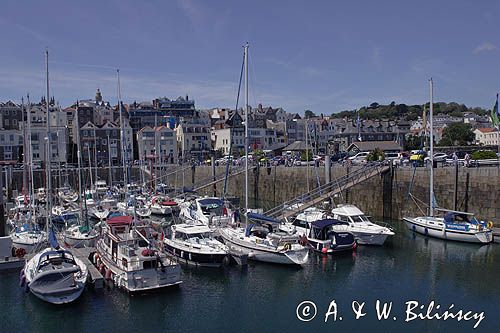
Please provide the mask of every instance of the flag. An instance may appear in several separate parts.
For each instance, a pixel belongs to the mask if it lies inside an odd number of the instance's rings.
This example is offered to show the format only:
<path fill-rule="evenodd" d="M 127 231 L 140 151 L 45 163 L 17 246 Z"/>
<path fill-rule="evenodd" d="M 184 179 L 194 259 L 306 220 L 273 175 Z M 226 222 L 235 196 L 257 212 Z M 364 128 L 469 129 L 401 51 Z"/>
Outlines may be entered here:
<path fill-rule="evenodd" d="M 499 116 L 500 116 L 498 108 L 498 93 L 496 96 L 496 102 L 491 112 L 491 116 L 493 125 L 494 127 L 498 127 L 499 123 Z"/>

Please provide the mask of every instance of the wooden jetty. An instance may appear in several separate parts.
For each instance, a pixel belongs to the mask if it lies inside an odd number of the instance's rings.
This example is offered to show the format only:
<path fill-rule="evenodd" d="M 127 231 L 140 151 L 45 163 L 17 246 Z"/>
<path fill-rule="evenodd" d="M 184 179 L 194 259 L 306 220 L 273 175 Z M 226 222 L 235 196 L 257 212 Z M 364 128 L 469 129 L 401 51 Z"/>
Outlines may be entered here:
<path fill-rule="evenodd" d="M 72 248 L 71 251 L 75 257 L 83 261 L 86 265 L 88 269 L 89 275 L 89 282 L 93 285 L 95 289 L 102 289 L 104 286 L 104 278 L 103 276 L 90 260 L 90 258 L 97 250 L 93 247 L 89 247 L 87 248 Z"/>

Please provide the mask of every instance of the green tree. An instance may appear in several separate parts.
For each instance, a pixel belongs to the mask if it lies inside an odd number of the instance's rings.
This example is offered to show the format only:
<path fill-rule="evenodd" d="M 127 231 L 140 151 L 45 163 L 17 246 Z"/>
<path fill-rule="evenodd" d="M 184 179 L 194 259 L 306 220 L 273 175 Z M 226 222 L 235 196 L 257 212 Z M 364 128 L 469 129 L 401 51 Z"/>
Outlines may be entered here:
<path fill-rule="evenodd" d="M 305 114 L 304 114 L 306 119 L 312 118 L 316 117 L 316 115 L 313 111 L 309 110 L 305 110 Z"/>
<path fill-rule="evenodd" d="M 312 161 L 313 157 L 313 152 L 311 150 L 307 150 L 307 154 L 306 155 L 306 151 L 302 151 L 301 154 L 301 161 Z"/>
<path fill-rule="evenodd" d="M 381 161 L 385 159 L 385 155 L 383 151 L 379 148 L 377 147 L 371 152 L 369 154 L 366 159 L 369 161 Z"/>
<path fill-rule="evenodd" d="M 406 151 L 417 150 L 418 150 L 422 148 L 423 140 L 422 136 L 410 135 L 405 138 L 405 141 L 404 148 Z"/>
<path fill-rule="evenodd" d="M 438 145 L 444 146 L 467 145 L 474 141 L 475 137 L 470 124 L 462 123 L 453 123 L 445 128 L 443 132 L 443 136 Z"/>

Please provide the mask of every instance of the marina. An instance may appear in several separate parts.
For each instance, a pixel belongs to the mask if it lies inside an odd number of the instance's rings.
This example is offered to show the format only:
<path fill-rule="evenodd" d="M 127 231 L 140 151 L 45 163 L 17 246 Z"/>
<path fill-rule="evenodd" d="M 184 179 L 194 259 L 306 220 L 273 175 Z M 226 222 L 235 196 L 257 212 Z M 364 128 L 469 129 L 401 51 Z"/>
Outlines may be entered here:
<path fill-rule="evenodd" d="M 0 36 L 6 37 L 6 52 L 1 52 L 0 101 L 0 332 L 369 332 L 499 332 L 500 296 L 500 113 L 497 67 L 499 47 L 492 13 L 500 11 L 498 3 L 444 5 L 412 3 L 300 3 L 234 3 L 187 0 L 153 3 L 112 2 L 25 4 L 7 0 L 0 11 Z"/>

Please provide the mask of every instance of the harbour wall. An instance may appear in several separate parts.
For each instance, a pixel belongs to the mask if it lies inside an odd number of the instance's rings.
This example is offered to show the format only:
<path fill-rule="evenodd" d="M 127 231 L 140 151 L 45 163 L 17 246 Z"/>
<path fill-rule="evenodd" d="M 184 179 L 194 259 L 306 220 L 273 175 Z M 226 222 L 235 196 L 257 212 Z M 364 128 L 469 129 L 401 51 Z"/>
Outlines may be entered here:
<path fill-rule="evenodd" d="M 429 201 L 429 168 L 394 167 L 390 171 L 373 177 L 343 192 L 332 200 L 335 204 L 350 203 L 357 205 L 367 214 L 375 217 L 391 219 L 401 219 L 404 215 L 412 216 L 424 214 Z M 436 200 L 439 207 L 454 209 L 456 200 L 458 210 L 465 210 L 476 213 L 480 218 L 500 224 L 500 168 L 494 167 L 466 168 L 440 167 L 434 169 L 434 187 Z M 325 167 L 309 167 L 309 177 L 307 167 L 294 167 L 272 166 L 249 170 L 249 206 L 256 208 L 269 209 L 317 187 L 325 182 Z M 194 183 L 208 179 L 213 173 L 213 168 L 209 166 L 197 166 L 193 169 L 189 168 L 182 172 L 163 177 L 161 181 L 176 188 L 189 187 Z M 241 173 L 228 179 L 227 190 L 228 195 L 239 197 L 244 205 L 245 174 Z M 355 166 L 349 168 L 335 163 L 330 172 L 332 181 L 339 178 L 354 170 Z M 22 190 L 22 172 L 13 172 L 8 178 L 10 189 Z M 69 170 L 69 177 L 54 175 L 55 187 L 60 178 L 62 184 L 67 178 L 71 186 L 76 188 L 78 180 L 75 170 Z M 221 195 L 224 185 L 223 181 L 213 186 L 207 187 L 199 191 L 202 195 Z M 43 172 L 35 172 L 35 187 L 44 186 Z M 106 169 L 100 169 L 97 177 L 107 180 L 110 172 Z M 119 179 L 123 170 L 117 167 L 113 172 L 113 179 Z M 132 179 L 139 179 L 139 168 L 132 168 Z M 215 168 L 215 174 L 223 174 L 226 166 L 219 166 Z M 411 198 L 407 193 L 412 182 Z M 84 181 L 90 177 L 87 171 L 84 177 Z M 455 178 L 457 191 L 455 201 Z M 172 166 L 169 171 L 180 167 Z"/>
<path fill-rule="evenodd" d="M 334 204 L 348 203 L 355 204 L 367 214 L 379 218 L 400 219 L 404 216 L 411 216 L 422 215 L 427 209 L 429 201 L 429 168 L 395 167 L 383 174 L 377 175 L 345 191 L 333 199 Z M 448 209 L 466 210 L 475 213 L 479 218 L 500 224 L 500 168 L 494 167 L 468 168 L 440 167 L 434 169 L 434 187 L 435 195 L 438 206 Z M 276 167 L 264 168 L 251 170 L 249 176 L 249 203 L 251 207 L 259 207 L 265 210 L 271 208 L 306 192 L 307 186 L 306 167 Z M 228 194 L 241 198 L 243 204 L 245 179 L 243 174 L 228 178 Z M 318 186 L 318 179 L 321 185 L 325 183 L 325 167 L 318 168 L 316 173 L 311 166 L 309 178 L 309 189 L 313 189 Z M 334 165 L 331 169 L 331 180 L 337 179 L 352 171 L 355 167 L 348 168 L 340 165 Z M 213 170 L 209 167 L 198 167 L 195 171 L 195 181 L 209 177 Z M 204 194 L 210 195 L 214 194 L 214 186 L 199 191 Z M 223 182 L 217 184 L 215 192 L 218 196 L 223 190 Z M 408 196 L 408 190 L 412 182 L 412 196 Z M 216 173 L 223 172 L 224 167 L 218 167 Z M 455 178 L 456 182 L 456 208 L 455 205 Z"/>

